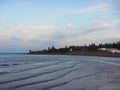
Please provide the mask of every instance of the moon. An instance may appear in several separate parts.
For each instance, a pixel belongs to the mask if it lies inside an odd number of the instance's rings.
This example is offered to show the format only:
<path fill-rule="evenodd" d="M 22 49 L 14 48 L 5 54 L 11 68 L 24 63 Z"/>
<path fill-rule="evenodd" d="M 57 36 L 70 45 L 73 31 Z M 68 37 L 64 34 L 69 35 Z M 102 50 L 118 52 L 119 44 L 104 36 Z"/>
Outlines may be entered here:
<path fill-rule="evenodd" d="M 68 24 L 68 26 L 71 26 L 72 25 L 70 21 Z"/>

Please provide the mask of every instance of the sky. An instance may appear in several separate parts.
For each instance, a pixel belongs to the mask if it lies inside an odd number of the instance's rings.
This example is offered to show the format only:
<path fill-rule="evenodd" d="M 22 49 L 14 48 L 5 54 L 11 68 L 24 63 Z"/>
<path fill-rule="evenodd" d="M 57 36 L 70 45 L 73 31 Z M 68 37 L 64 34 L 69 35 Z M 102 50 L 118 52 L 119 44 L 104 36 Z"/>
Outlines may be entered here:
<path fill-rule="evenodd" d="M 95 44 L 108 42 L 109 43 L 113 42 L 120 41 L 120 29 L 119 31 L 120 25 L 120 0 L 0 0 L 0 53 L 8 53 L 13 52 L 11 53 L 20 52 L 28 52 L 29 49 L 34 50 L 39 50 L 46 49 L 54 45 L 56 48 L 73 45 L 88 45 L 92 43 L 96 43 Z"/>

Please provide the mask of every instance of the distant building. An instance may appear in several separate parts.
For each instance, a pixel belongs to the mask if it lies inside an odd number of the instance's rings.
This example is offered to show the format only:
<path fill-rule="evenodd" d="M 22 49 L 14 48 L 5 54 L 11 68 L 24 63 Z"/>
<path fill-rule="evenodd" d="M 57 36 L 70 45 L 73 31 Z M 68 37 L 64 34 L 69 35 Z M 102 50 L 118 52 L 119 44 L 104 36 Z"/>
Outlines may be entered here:
<path fill-rule="evenodd" d="M 119 50 L 115 48 L 107 48 L 108 53 L 109 52 L 116 53 L 120 53 L 120 50 Z"/>
<path fill-rule="evenodd" d="M 74 51 L 72 50 L 74 49 L 70 48 L 70 52 Z"/>
<path fill-rule="evenodd" d="M 107 49 L 105 48 L 99 48 L 99 50 L 105 51 Z"/>
<path fill-rule="evenodd" d="M 99 50 L 103 51 L 107 51 L 113 53 L 120 53 L 120 49 L 119 51 L 117 48 L 99 48 Z"/>

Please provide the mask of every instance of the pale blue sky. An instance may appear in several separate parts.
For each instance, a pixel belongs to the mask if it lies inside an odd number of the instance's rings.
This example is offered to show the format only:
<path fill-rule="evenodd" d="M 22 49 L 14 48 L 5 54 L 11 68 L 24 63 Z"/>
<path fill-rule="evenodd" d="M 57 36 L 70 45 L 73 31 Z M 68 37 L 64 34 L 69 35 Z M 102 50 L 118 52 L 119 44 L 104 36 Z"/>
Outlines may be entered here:
<path fill-rule="evenodd" d="M 0 52 L 26 52 L 30 49 L 35 50 L 40 50 L 48 47 L 53 45 L 58 48 L 59 47 L 63 47 L 66 45 L 81 45 L 93 43 L 99 43 L 110 42 L 119 41 L 120 39 L 120 29 L 119 31 L 120 25 L 120 0 L 0 0 L 0 48 Z"/>

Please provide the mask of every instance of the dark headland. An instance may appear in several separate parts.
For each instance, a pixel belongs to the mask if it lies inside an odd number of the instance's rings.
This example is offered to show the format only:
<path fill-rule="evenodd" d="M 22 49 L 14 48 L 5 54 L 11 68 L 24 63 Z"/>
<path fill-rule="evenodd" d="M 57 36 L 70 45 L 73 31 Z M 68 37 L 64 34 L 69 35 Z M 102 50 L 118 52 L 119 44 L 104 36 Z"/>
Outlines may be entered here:
<path fill-rule="evenodd" d="M 70 46 L 68 47 L 66 46 L 62 48 L 55 48 L 54 46 L 50 47 L 48 47 L 48 49 L 41 50 L 35 51 L 29 50 L 28 54 L 33 54 L 38 55 L 42 54 L 43 55 L 76 55 L 91 56 L 97 56 L 112 57 L 120 57 L 120 40 L 119 42 L 109 43 L 102 44 L 102 43 L 97 45 L 95 44 L 91 44 L 87 46 L 88 45 L 80 46 Z"/>

